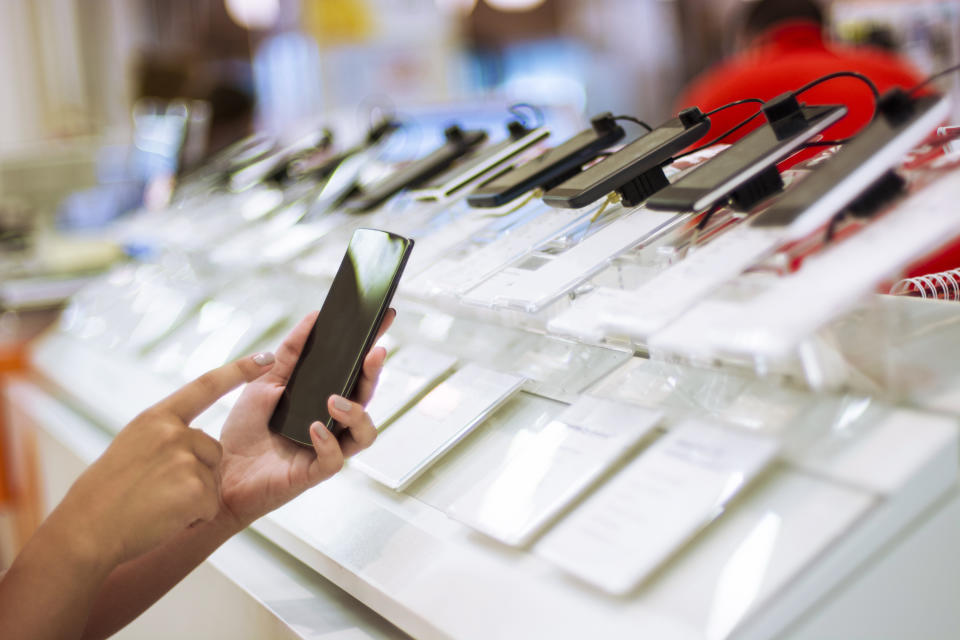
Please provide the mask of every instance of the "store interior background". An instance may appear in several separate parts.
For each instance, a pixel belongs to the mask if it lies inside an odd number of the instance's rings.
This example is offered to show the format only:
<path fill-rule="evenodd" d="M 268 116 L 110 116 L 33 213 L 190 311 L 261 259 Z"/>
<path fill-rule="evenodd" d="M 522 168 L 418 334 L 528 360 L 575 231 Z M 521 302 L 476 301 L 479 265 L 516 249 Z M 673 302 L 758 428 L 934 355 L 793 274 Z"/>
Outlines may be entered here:
<path fill-rule="evenodd" d="M 125 206 L 97 201 L 101 212 L 77 216 L 63 211 L 65 198 L 75 190 L 130 180 L 137 138 L 132 113 L 136 104 L 151 110 L 178 99 L 204 101 L 212 110 L 214 126 L 183 152 L 187 164 L 254 129 L 275 132 L 290 138 L 335 122 L 361 128 L 378 112 L 390 111 L 418 125 L 418 138 L 399 151 L 401 158 L 429 148 L 430 135 L 439 136 L 446 120 L 501 117 L 505 105 L 525 101 L 547 109 L 558 137 L 599 111 L 616 111 L 659 122 L 675 109 L 674 98 L 684 84 L 735 47 L 740 0 L 140 0 L 8 0 L 0 5 L 0 83 L 7 88 L 0 102 L 0 212 L 43 228 L 51 226 L 60 208 L 60 226 L 95 227 Z M 829 4 L 830 31 L 843 41 L 879 43 L 904 53 L 924 72 L 958 58 L 958 2 L 839 2 Z"/>
<path fill-rule="evenodd" d="M 544 112 L 558 142 L 580 128 L 593 114 L 609 111 L 659 123 L 677 111 L 676 97 L 687 82 L 737 48 L 737 25 L 745 0 L 3 0 L 0 4 L 0 190 L 0 280 L 27 267 L 89 271 L 91 263 L 103 269 L 119 256 L 96 243 L 99 231 L 113 219 L 150 202 L 152 192 L 162 205 L 165 180 L 252 131 L 265 131 L 291 142 L 327 126 L 337 132 L 336 144 L 346 144 L 380 115 L 395 114 L 406 124 L 407 132 L 393 149 L 392 160 L 410 160 L 430 149 L 452 121 L 500 133 L 510 105 L 528 102 Z M 847 43 L 867 43 L 894 49 L 927 74 L 960 60 L 960 0 L 840 0 L 826 3 L 830 36 Z M 17 545 L 40 520 L 39 487 L 11 487 L 10 478 L 22 471 L 0 437 L 0 459 L 7 459 L 6 479 L 0 472 L 0 569 L 11 561 Z M 55 318 L 55 312 L 34 320 L 0 307 L 0 374 L 27 368 L 23 342 Z M 187 137 L 184 149 L 173 149 L 144 114 L 175 113 L 184 104 L 199 118 L 198 137 Z M 9 518 L 12 504 L 28 512 Z M 29 499 L 18 503 L 10 498 L 18 492 Z M 960 79 L 950 79 L 956 93 Z"/>

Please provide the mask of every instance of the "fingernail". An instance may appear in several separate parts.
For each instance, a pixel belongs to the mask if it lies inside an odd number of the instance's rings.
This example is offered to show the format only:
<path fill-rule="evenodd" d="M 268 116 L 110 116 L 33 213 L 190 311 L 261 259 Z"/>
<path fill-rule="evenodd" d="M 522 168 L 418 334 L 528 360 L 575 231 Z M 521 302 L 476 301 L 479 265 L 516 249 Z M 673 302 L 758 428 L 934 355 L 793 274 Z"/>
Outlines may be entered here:
<path fill-rule="evenodd" d="M 254 355 L 252 359 L 257 365 L 262 366 L 266 366 L 275 363 L 275 357 L 273 353 L 269 352 L 262 352 Z"/>
<path fill-rule="evenodd" d="M 326 440 L 330 437 L 330 433 L 326 427 L 320 422 L 314 422 L 311 427 L 313 430 L 321 440 Z"/>
<path fill-rule="evenodd" d="M 353 405 L 350 401 L 340 396 L 334 396 L 334 402 L 333 400 L 334 407 L 341 411 L 345 412 L 350 411 Z"/>

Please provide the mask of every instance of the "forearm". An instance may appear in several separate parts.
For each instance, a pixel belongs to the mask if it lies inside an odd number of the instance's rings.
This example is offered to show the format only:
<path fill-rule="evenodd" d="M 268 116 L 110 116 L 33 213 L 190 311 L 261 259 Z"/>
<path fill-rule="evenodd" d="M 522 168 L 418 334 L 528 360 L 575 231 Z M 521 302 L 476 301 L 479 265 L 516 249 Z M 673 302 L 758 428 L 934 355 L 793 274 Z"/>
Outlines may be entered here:
<path fill-rule="evenodd" d="M 90 540 L 67 525 L 55 511 L 27 543 L 0 582 L 0 637 L 37 639 L 46 638 L 78 638 L 83 630 L 95 595 L 114 565 L 96 540 Z"/>
<path fill-rule="evenodd" d="M 240 529 L 236 522 L 226 517 L 220 517 L 185 530 L 163 545 L 139 557 L 120 565 L 110 573 L 97 593 L 83 636 L 84 640 L 108 637 L 131 622 L 169 591 L 210 555 L 215 550 Z"/>

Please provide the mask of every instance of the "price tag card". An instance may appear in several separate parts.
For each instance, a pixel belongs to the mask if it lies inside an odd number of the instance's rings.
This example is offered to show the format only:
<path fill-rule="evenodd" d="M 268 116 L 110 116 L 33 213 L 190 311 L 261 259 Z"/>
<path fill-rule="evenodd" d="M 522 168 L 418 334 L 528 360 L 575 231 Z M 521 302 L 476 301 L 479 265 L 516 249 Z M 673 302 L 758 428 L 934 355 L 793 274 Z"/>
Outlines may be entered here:
<path fill-rule="evenodd" d="M 265 264 L 282 265 L 297 257 L 338 227 L 350 223 L 350 215 L 344 212 L 334 212 L 325 215 L 319 219 L 297 224 L 286 233 L 261 245 L 259 259 Z"/>
<path fill-rule="evenodd" d="M 537 429 L 535 425 L 521 430 L 514 435 L 507 459 L 488 476 L 453 503 L 449 514 L 472 527 L 511 546 L 525 546 L 570 504 L 586 491 L 609 468 L 628 453 L 656 424 L 661 416 L 659 412 L 615 401 L 583 396 L 556 419 Z"/>
<path fill-rule="evenodd" d="M 534 254 L 496 274 L 463 296 L 463 302 L 486 306 L 504 306 L 518 308 L 530 313 L 536 312 L 593 274 L 611 259 L 654 234 L 663 233 L 688 218 L 688 214 L 660 213 L 640 208 L 617 219 L 573 247 L 555 256 L 547 254 Z"/>
<path fill-rule="evenodd" d="M 407 269 L 411 274 L 417 274 L 432 265 L 445 253 L 453 247 L 495 222 L 490 217 L 478 211 L 474 210 L 456 218 L 440 228 L 431 230 L 427 233 L 417 233 L 411 234 L 417 243 L 409 261 Z"/>
<path fill-rule="evenodd" d="M 398 491 L 403 489 L 446 452 L 467 435 L 523 385 L 523 377 L 497 372 L 472 363 L 459 370 L 436 387 L 381 434 L 373 446 L 354 457 L 351 465 L 388 487 Z"/>
<path fill-rule="evenodd" d="M 549 209 L 541 204 L 540 209 L 547 209 L 527 222 L 509 227 L 491 241 L 455 256 L 446 256 L 408 283 L 408 290 L 423 297 L 431 297 L 439 295 L 460 295 L 477 285 L 507 264 L 530 252 L 532 248 L 561 233 L 585 216 L 589 211 Z"/>
<path fill-rule="evenodd" d="M 606 334 L 641 341 L 679 316 L 720 285 L 736 276 L 779 245 L 778 233 L 771 230 L 740 226 L 722 235 L 703 247 L 692 249 L 685 259 L 670 266 L 634 290 L 600 289 L 581 299 L 568 311 L 554 319 L 550 324 L 550 330 L 597 340 Z"/>
<path fill-rule="evenodd" d="M 775 440 L 743 432 L 733 431 L 705 421 L 686 420 L 633 460 L 554 528 L 535 547 L 536 552 L 592 585 L 613 594 L 624 594 L 632 590 L 671 555 L 723 511 L 724 505 L 739 492 L 772 460 L 777 448 Z"/>
<path fill-rule="evenodd" d="M 452 369 L 456 362 L 455 357 L 418 345 L 410 345 L 399 350 L 387 360 L 381 372 L 375 393 L 366 409 L 378 429 L 382 429 L 408 407 L 415 402 L 438 380 Z"/>

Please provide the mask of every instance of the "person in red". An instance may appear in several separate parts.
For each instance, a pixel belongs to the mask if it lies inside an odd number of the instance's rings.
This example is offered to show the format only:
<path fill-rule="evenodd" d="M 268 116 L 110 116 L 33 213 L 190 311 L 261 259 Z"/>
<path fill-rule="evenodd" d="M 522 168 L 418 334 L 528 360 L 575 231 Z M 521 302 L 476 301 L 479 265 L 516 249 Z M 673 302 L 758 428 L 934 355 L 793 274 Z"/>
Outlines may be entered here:
<path fill-rule="evenodd" d="M 923 81 L 924 75 L 900 58 L 879 48 L 846 46 L 827 41 L 823 33 L 823 14 L 818 4 L 810 0 L 759 0 L 747 6 L 743 23 L 743 41 L 749 43 L 743 50 L 700 75 L 682 92 L 677 101 L 678 110 L 695 105 L 705 112 L 742 98 L 758 98 L 766 100 L 796 89 L 827 74 L 839 71 L 856 71 L 870 78 L 881 92 L 896 86 L 909 88 Z M 872 118 L 875 99 L 866 84 L 854 78 L 843 77 L 827 81 L 801 94 L 798 99 L 809 104 L 845 104 L 849 111 L 847 116 L 824 132 L 824 139 L 841 139 L 856 133 Z M 711 116 L 711 136 L 719 135 L 755 112 L 758 105 L 749 103 L 719 112 Z M 759 117 L 727 138 L 723 142 L 735 141 L 762 123 L 763 119 Z M 804 155 L 813 155 L 817 151 L 811 150 Z"/>

